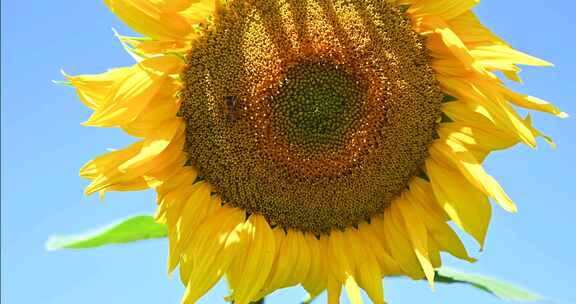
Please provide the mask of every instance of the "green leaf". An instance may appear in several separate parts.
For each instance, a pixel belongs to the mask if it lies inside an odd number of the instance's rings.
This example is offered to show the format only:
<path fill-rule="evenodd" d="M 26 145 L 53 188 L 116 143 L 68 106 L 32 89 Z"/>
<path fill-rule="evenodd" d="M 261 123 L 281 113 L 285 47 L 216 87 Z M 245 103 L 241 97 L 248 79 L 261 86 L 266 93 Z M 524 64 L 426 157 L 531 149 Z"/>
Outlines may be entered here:
<path fill-rule="evenodd" d="M 487 292 L 491 293 L 501 299 L 511 301 L 521 301 L 526 302 L 542 300 L 544 299 L 542 297 L 531 292 L 508 283 L 489 277 L 475 274 L 466 273 L 452 268 L 443 267 L 436 270 L 436 276 L 435 281 L 441 283 L 462 283 L 467 284 Z"/>
<path fill-rule="evenodd" d="M 53 236 L 46 242 L 46 250 L 73 249 L 80 249 L 97 247 L 105 245 L 126 243 L 153 238 L 162 238 L 167 236 L 167 230 L 165 226 L 155 222 L 153 216 L 147 215 L 138 215 L 120 221 L 97 230 L 83 234 L 63 236 Z"/>

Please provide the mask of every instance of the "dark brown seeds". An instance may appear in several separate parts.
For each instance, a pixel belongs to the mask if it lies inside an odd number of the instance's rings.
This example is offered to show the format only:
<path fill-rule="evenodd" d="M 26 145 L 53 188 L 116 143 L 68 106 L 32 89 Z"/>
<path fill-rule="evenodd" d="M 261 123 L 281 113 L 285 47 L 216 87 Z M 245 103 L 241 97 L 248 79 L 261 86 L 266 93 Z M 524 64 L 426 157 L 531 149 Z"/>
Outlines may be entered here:
<path fill-rule="evenodd" d="M 249 212 L 262 214 L 270 224 L 319 234 L 355 225 L 382 212 L 405 187 L 427 156 L 427 146 L 432 141 L 442 97 L 429 64 L 429 59 L 422 41 L 412 29 L 408 19 L 393 5 L 381 0 L 251 0 L 232 1 L 216 15 L 214 25 L 196 42 L 187 58 L 188 64 L 182 76 L 185 85 L 181 93 L 182 102 L 181 115 L 186 123 L 186 150 L 192 164 L 199 169 L 206 180 L 212 183 L 225 202 Z"/>

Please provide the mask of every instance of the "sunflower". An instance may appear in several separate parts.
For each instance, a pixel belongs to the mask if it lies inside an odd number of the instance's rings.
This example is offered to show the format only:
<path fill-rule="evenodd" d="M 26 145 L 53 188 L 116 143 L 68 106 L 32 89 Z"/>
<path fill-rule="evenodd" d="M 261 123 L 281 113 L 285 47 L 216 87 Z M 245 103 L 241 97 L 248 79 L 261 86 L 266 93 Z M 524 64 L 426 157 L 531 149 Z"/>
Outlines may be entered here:
<path fill-rule="evenodd" d="M 516 212 L 515 204 L 480 164 L 491 151 L 508 148 L 520 142 L 535 148 L 537 136 L 553 143 L 533 127 L 529 116 L 521 117 L 514 107 L 546 112 L 562 117 L 567 115 L 546 101 L 509 90 L 499 76 L 520 82 L 518 65 L 547 66 L 551 64 L 516 50 L 482 25 L 471 10 L 478 0 L 215 0 L 104 0 L 113 13 L 144 37 L 117 36 L 138 63 L 96 75 L 66 76 L 84 104 L 95 111 L 83 125 L 99 127 L 119 127 L 141 141 L 91 160 L 81 170 L 79 175 L 92 181 L 85 193 L 155 189 L 158 195 L 157 221 L 167 225 L 169 233 L 169 271 L 177 267 L 186 290 L 182 303 L 194 303 L 225 275 L 231 292 L 227 300 L 242 304 L 258 300 L 280 288 L 301 284 L 312 298 L 327 289 L 329 303 L 338 303 L 343 286 L 351 303 L 361 303 L 360 290 L 364 290 L 374 303 L 384 303 L 382 277 L 399 275 L 428 280 L 433 288 L 435 268 L 441 266 L 440 251 L 464 260 L 473 261 L 449 222 L 471 235 L 482 247 L 491 215 L 490 197 L 507 211 Z"/>

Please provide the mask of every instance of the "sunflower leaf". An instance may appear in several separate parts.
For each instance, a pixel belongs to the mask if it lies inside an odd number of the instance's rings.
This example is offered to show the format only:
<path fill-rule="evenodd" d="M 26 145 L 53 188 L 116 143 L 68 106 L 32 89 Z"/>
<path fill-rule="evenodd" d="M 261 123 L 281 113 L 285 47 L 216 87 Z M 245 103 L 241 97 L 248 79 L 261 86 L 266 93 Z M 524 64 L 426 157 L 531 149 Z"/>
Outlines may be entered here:
<path fill-rule="evenodd" d="M 147 215 L 138 215 L 124 219 L 99 229 L 87 233 L 81 234 L 61 236 L 54 236 L 50 237 L 46 244 L 46 250 L 73 249 L 81 249 L 97 247 L 112 244 L 118 244 L 127 243 L 154 238 L 162 238 L 167 236 L 167 228 L 163 225 L 155 222 L 153 216 Z"/>
<path fill-rule="evenodd" d="M 455 283 L 461 283 L 470 285 L 474 287 L 490 293 L 503 300 L 512 301 L 528 302 L 542 300 L 544 299 L 540 296 L 531 292 L 508 283 L 486 276 L 475 274 L 466 273 L 452 268 L 443 267 L 436 270 L 436 276 L 435 281 L 441 283 L 446 283 L 450 284 Z"/>

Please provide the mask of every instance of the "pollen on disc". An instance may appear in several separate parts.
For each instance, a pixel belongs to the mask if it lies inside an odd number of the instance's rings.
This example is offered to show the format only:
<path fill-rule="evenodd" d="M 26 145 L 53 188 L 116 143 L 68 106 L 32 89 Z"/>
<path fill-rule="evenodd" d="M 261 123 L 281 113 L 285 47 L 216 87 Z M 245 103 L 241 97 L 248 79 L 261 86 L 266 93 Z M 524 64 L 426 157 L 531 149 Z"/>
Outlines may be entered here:
<path fill-rule="evenodd" d="M 195 42 L 187 58 L 187 66 L 182 76 L 185 85 L 180 94 L 182 105 L 179 115 L 186 123 L 186 150 L 190 164 L 199 169 L 204 179 L 212 183 L 224 202 L 252 213 L 262 214 L 270 224 L 318 234 L 355 225 L 383 212 L 390 203 L 406 186 L 427 156 L 427 148 L 433 138 L 443 96 L 433 75 L 422 39 L 413 30 L 407 17 L 394 5 L 378 0 L 264 0 L 234 1 L 228 2 L 216 15 L 213 23 L 200 39 Z"/>

